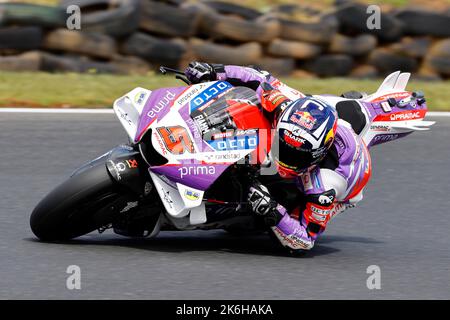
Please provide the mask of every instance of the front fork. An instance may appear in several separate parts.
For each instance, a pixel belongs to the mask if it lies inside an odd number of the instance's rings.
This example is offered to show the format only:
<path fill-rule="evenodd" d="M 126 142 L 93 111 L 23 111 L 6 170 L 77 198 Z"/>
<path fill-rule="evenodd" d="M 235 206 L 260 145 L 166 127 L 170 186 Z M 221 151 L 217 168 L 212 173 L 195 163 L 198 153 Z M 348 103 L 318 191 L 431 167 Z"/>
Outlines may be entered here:
<path fill-rule="evenodd" d="M 140 237 L 151 237 L 155 236 L 159 233 L 161 217 L 161 205 L 157 195 L 154 197 L 150 195 L 154 188 L 148 170 L 148 165 L 143 158 L 138 148 L 127 145 L 121 145 L 111 150 L 105 160 L 106 168 L 114 180 L 119 184 L 136 195 L 139 201 L 130 201 L 119 213 L 117 221 L 113 224 L 114 232 L 123 236 Z"/>
<path fill-rule="evenodd" d="M 148 164 L 145 162 L 137 148 L 127 145 L 120 145 L 109 152 L 106 157 L 106 167 L 111 176 L 116 182 L 132 192 L 144 197 L 149 195 L 153 187 L 150 176 L 148 172 Z"/>

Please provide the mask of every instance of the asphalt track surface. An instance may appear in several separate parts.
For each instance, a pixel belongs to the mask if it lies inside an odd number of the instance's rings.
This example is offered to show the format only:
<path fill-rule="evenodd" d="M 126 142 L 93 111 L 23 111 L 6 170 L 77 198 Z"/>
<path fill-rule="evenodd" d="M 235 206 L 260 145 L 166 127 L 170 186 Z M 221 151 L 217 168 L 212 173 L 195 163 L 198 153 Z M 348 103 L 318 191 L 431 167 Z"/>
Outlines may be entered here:
<path fill-rule="evenodd" d="M 335 219 L 310 253 L 302 258 L 287 257 L 278 252 L 264 235 L 243 237 L 232 236 L 222 231 L 163 232 L 155 240 L 131 240 L 111 233 L 101 234 L 93 233 L 68 243 L 54 244 L 38 242 L 29 228 L 30 213 L 39 200 L 81 164 L 126 141 L 125 133 L 113 114 L 33 114 L 1 113 L 0 118 L 0 196 L 0 299 L 289 299 L 450 299 L 450 204 L 449 189 L 450 118 L 432 118 L 438 122 L 430 132 L 416 133 L 406 138 L 374 148 L 372 152 L 374 171 L 363 202 Z M 70 264 L 81 267 L 81 290 L 66 289 L 67 268 Z M 381 290 L 369 290 L 366 285 L 367 267 L 375 264 L 381 269 Z"/>

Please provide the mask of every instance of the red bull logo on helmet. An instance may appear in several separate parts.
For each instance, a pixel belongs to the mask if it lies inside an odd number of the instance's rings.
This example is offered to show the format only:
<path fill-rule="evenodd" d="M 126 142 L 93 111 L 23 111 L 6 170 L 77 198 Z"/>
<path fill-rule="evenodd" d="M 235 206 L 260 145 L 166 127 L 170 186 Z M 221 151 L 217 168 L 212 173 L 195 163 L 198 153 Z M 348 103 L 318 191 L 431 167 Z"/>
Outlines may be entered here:
<path fill-rule="evenodd" d="M 295 113 L 291 115 L 290 120 L 295 123 L 302 127 L 307 128 L 305 129 L 311 130 L 314 126 L 316 122 L 316 120 L 309 112 L 297 111 Z"/>

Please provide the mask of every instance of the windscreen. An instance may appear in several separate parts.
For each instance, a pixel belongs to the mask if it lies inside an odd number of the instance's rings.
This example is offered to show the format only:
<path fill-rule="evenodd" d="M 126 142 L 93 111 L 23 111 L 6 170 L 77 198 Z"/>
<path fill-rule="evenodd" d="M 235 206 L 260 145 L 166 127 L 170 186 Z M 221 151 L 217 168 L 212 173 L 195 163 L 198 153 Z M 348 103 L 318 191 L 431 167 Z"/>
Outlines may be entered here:
<path fill-rule="evenodd" d="M 235 87 L 219 98 L 212 100 L 212 102 L 208 102 L 191 112 L 191 116 L 203 135 L 208 134 L 211 130 L 225 132 L 223 131 L 238 129 L 229 112 L 232 108 L 234 113 L 239 112 L 246 112 L 246 108 L 255 108 L 259 103 L 256 93 L 251 89 L 244 87 Z"/>

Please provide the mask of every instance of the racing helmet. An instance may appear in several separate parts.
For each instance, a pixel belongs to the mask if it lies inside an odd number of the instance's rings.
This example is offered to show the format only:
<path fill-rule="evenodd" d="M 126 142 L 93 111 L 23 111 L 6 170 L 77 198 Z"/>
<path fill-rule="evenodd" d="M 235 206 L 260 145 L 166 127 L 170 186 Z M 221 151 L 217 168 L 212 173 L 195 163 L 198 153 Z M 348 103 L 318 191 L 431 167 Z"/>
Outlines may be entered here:
<path fill-rule="evenodd" d="M 304 97 L 293 102 L 284 110 L 280 116 L 276 127 L 278 138 L 278 142 L 279 150 L 273 155 L 280 176 L 287 178 L 291 178 L 305 173 L 311 170 L 324 159 L 328 151 L 333 144 L 337 126 L 338 115 L 335 108 L 320 98 L 310 97 Z"/>

